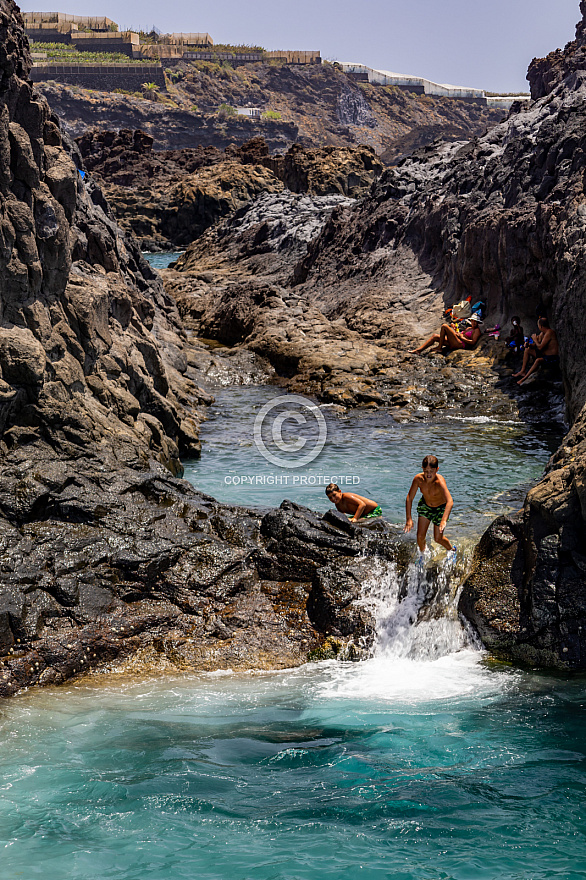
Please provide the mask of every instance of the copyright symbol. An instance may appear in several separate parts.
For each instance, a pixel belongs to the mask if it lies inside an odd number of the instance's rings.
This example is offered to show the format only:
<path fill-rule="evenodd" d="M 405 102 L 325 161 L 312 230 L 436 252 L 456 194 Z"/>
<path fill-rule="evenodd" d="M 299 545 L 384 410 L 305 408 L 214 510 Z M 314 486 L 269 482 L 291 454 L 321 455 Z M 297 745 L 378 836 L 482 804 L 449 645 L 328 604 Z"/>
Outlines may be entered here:
<path fill-rule="evenodd" d="M 327 427 L 323 414 L 314 403 L 300 395 L 282 395 L 265 404 L 257 414 L 254 425 L 254 443 L 264 459 L 279 467 L 296 468 L 304 466 L 315 460 L 324 447 L 327 437 Z M 294 426 L 301 427 L 306 426 L 311 437 L 298 437 L 289 441 L 283 437 L 283 431 Z M 266 441 L 268 436 L 281 454 L 269 448 Z M 305 449 L 305 453 L 300 458 L 295 455 Z"/>

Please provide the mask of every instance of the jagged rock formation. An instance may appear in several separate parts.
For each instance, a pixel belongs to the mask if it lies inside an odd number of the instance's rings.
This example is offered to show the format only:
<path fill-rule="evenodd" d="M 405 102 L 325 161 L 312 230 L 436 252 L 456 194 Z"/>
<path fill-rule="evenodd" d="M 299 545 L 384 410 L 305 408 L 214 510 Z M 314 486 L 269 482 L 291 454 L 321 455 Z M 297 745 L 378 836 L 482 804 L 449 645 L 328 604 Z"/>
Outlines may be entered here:
<path fill-rule="evenodd" d="M 530 84 L 532 100 L 537 100 L 549 94 L 572 72 L 586 69 L 586 25 L 584 20 L 576 26 L 576 39 L 568 44 L 564 50 L 558 49 L 550 53 L 544 59 L 533 59 L 528 69 L 527 78 Z M 586 11 L 586 4 L 581 0 L 579 9 L 584 17 Z"/>
<path fill-rule="evenodd" d="M 396 560 L 403 571 L 411 553 L 401 536 L 379 522 L 377 530 L 361 530 L 333 513 L 323 518 L 290 502 L 266 514 L 220 505 L 185 482 L 172 479 L 159 464 L 139 471 L 128 468 L 99 471 L 94 460 L 79 454 L 75 476 L 67 462 L 44 462 L 42 474 L 37 472 L 38 463 L 24 450 L 4 467 L 2 477 L 3 517 L 0 521 L 3 580 L 0 599 L 0 696 L 9 696 L 25 686 L 54 684 L 97 668 L 163 669 L 275 668 L 299 665 L 331 636 L 346 647 L 347 657 L 357 657 L 372 644 L 375 623 L 359 601 L 362 583 L 374 556 Z M 20 496 L 11 495 L 17 477 Z"/>
<path fill-rule="evenodd" d="M 154 153 L 152 138 L 141 131 L 122 130 L 118 133 L 93 130 L 77 140 L 85 164 L 102 186 L 120 224 L 138 237 L 143 248 L 153 250 L 187 245 L 223 217 L 232 215 L 260 193 L 278 193 L 285 187 L 295 193 L 308 193 L 319 196 L 336 193 L 353 197 L 363 196 L 382 171 L 382 164 L 369 147 L 306 149 L 295 145 L 283 155 L 270 156 L 268 144 L 261 138 L 255 138 L 239 147 L 230 147 L 223 151 L 208 147 Z"/>
<path fill-rule="evenodd" d="M 12 0 L 0 0 L 0 231 L 2 246 L 0 256 L 0 568 L 0 695 L 9 695 L 28 685 L 59 682 L 75 674 L 142 652 L 144 662 L 215 667 L 227 665 L 287 665 L 300 662 L 330 633 L 348 637 L 348 624 L 321 610 L 315 626 L 305 608 L 314 573 L 344 555 L 348 563 L 371 548 L 396 555 L 387 532 L 369 535 L 331 524 L 300 510 L 264 516 L 222 507 L 171 475 L 181 473 L 179 457 L 199 454 L 198 423 L 203 406 L 212 400 L 199 384 L 208 375 L 246 376 L 264 372 L 261 361 L 235 352 L 223 361 L 184 334 L 176 308 L 133 241 L 123 236 L 96 182 L 80 174 L 81 157 L 46 104 L 27 81 L 29 63 L 19 12 Z M 367 638 L 369 623 L 359 610 L 350 612 L 352 597 L 346 589 L 347 615 Z"/>
<path fill-rule="evenodd" d="M 3 252 L 0 258 L 1 291 L 0 366 L 2 372 L 0 436 L 4 451 L 38 440 L 54 448 L 60 444 L 97 447 L 104 442 L 121 457 L 152 453 L 177 471 L 180 454 L 198 453 L 197 405 L 198 392 L 184 354 L 178 354 L 184 338 L 173 303 L 167 297 L 158 278 L 142 258 L 136 244 L 124 238 L 115 223 L 99 188 L 79 174 L 80 157 L 73 145 L 64 137 L 44 98 L 34 93 L 27 80 L 28 63 L 14 5 L 2 5 L 2 89 L 0 96 L 3 135 L 0 156 L 0 191 Z M 180 398 L 195 403 L 195 409 L 186 409 Z"/>
<path fill-rule="evenodd" d="M 191 148 L 195 144 L 220 148 L 241 144 L 255 136 L 262 136 L 270 146 L 271 153 L 284 151 L 296 141 L 306 147 L 368 145 L 389 164 L 395 162 L 408 151 L 426 145 L 438 137 L 446 141 L 465 139 L 478 135 L 503 118 L 503 111 L 491 109 L 472 102 L 407 93 L 392 87 L 382 87 L 357 82 L 331 64 L 301 66 L 261 64 L 246 65 L 232 69 L 195 61 L 177 63 L 173 69 L 175 83 L 168 82 L 167 105 L 128 95 L 89 92 L 52 82 L 39 85 L 70 135 L 76 137 L 95 126 L 97 117 L 104 129 L 141 128 L 153 137 L 159 149 Z M 280 111 L 281 119 L 252 120 L 218 113 L 218 108 L 225 103 L 235 107 L 251 107 Z"/>
<path fill-rule="evenodd" d="M 568 415 L 574 426 L 551 462 L 544 480 L 530 492 L 526 502 L 522 530 L 503 524 L 496 539 L 480 545 L 477 566 L 465 587 L 461 606 L 480 629 L 486 644 L 500 654 L 563 667 L 586 667 L 586 645 L 583 640 L 586 519 L 583 491 L 583 475 L 586 459 L 586 380 L 584 372 L 584 314 L 586 197 L 583 183 L 586 164 L 586 72 L 583 51 L 586 18 L 578 27 L 577 41 L 530 69 L 536 93 L 548 92 L 525 112 L 513 113 L 509 119 L 468 144 L 424 149 L 382 176 L 368 198 L 354 208 L 334 213 L 294 273 L 301 290 L 319 290 L 315 302 L 325 313 L 345 316 L 349 327 L 359 330 L 380 316 L 379 326 L 392 333 L 393 317 L 404 300 L 401 269 L 411 267 L 410 284 L 437 291 L 437 297 L 448 305 L 468 295 L 487 302 L 489 319 L 506 323 L 514 312 L 520 314 L 526 326 L 534 328 L 536 314 L 548 314 L 558 334 Z M 494 605 L 482 599 L 492 595 L 504 572 L 519 605 L 517 616 L 493 613 Z"/>
<path fill-rule="evenodd" d="M 295 392 L 311 393 L 325 401 L 345 406 L 386 405 L 394 408 L 396 418 L 404 418 L 416 411 L 466 409 L 471 414 L 491 413 L 497 416 L 508 416 L 523 408 L 523 395 L 513 399 L 498 387 L 502 376 L 511 373 L 501 350 L 486 338 L 476 351 L 452 353 L 447 366 L 444 356 L 424 359 L 405 353 L 405 340 L 431 332 L 442 318 L 434 288 L 421 286 L 412 267 L 402 276 L 401 308 L 386 313 L 377 278 L 356 278 L 357 299 L 343 316 L 323 306 L 313 285 L 292 287 L 295 271 L 330 218 L 352 212 L 353 201 L 340 196 L 313 197 L 286 192 L 274 195 L 264 194 L 192 243 L 171 269 L 162 271 L 167 291 L 176 301 L 186 327 L 198 335 L 254 352 L 271 362 L 280 383 Z M 539 415 L 533 403 L 531 417 Z"/>
<path fill-rule="evenodd" d="M 529 75 L 536 90 L 547 93 L 523 112 L 518 107 L 507 120 L 469 143 L 436 145 L 419 151 L 382 175 L 362 202 L 337 206 L 294 268 L 283 249 L 271 248 L 271 226 L 247 226 L 244 217 L 215 231 L 206 257 L 197 243 L 189 249 L 180 267 L 196 274 L 220 245 L 232 256 L 233 293 L 218 289 L 199 302 L 196 318 L 211 331 L 238 328 L 241 342 L 263 352 L 293 385 L 297 376 L 324 398 L 338 390 L 340 402 L 359 402 L 366 389 L 386 402 L 384 373 L 391 372 L 401 394 L 435 376 L 426 360 L 424 381 L 408 359 L 398 357 L 397 338 L 401 347 L 438 323 L 442 308 L 468 296 L 487 303 L 488 320 L 506 324 L 516 312 L 527 329 L 535 330 L 537 314 L 547 314 L 557 332 L 570 433 L 549 464 L 545 478 L 528 494 L 522 523 L 503 523 L 480 544 L 476 563 L 465 586 L 461 606 L 480 631 L 487 646 L 501 655 L 557 667 L 586 667 L 586 645 L 583 641 L 586 527 L 583 474 L 586 466 L 586 387 L 583 327 L 584 314 L 586 199 L 583 179 L 586 168 L 586 61 L 583 52 L 586 29 L 586 4 L 575 42 L 542 62 L 533 62 Z M 337 321 L 362 339 L 339 388 L 340 361 L 331 357 L 335 347 L 323 344 L 317 357 L 310 327 L 320 321 L 334 342 Z M 500 382 L 501 388 L 528 408 L 540 403 L 531 390 Z M 496 400 L 495 380 L 484 385 L 488 401 Z M 411 388 L 400 381 L 401 372 L 411 369 Z M 375 343 L 376 360 L 364 344 L 364 337 Z M 438 396 L 428 392 L 434 406 L 441 405 L 441 384 Z M 262 288 L 263 276 L 274 288 Z M 462 355 L 451 356 L 452 369 Z M 295 322 L 296 304 L 303 312 Z"/>

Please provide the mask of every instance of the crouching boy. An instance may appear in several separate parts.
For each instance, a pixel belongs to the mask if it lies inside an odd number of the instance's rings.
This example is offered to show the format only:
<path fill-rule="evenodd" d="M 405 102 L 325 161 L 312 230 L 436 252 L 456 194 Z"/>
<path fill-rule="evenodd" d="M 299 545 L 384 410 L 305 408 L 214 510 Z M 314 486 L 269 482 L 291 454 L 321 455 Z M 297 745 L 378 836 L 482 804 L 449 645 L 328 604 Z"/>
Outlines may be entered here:
<path fill-rule="evenodd" d="M 331 483 L 326 488 L 325 492 L 329 500 L 334 503 L 338 511 L 351 517 L 350 522 L 356 523 L 357 522 L 377 518 L 383 515 L 380 507 L 376 502 L 354 493 L 342 492 L 337 484 Z"/>

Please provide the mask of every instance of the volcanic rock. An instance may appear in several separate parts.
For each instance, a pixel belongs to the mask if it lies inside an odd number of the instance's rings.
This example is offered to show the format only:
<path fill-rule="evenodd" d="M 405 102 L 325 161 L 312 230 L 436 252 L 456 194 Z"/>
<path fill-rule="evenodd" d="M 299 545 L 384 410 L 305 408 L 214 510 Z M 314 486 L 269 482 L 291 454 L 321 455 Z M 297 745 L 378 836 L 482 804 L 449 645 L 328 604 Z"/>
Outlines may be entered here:
<path fill-rule="evenodd" d="M 224 217 L 230 216 L 262 192 L 277 193 L 285 187 L 294 192 L 321 196 L 336 194 L 354 197 L 363 196 L 382 171 L 382 165 L 370 147 L 305 149 L 296 144 L 284 155 L 271 156 L 266 142 L 261 138 L 255 138 L 239 147 L 232 146 L 222 152 L 212 147 L 154 153 L 152 139 L 140 131 L 123 130 L 118 133 L 93 130 L 76 140 L 86 165 L 99 180 L 121 225 L 137 235 L 145 248 L 156 249 L 187 245 Z"/>

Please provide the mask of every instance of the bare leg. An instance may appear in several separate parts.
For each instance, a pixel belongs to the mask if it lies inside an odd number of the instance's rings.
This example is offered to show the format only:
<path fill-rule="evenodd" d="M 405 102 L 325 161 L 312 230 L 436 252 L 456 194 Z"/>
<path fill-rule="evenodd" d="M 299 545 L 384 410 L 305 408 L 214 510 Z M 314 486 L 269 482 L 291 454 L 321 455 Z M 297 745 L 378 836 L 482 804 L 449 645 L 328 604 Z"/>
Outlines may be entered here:
<path fill-rule="evenodd" d="M 426 548 L 426 535 L 430 524 L 430 520 L 420 515 L 419 515 L 418 519 L 417 528 L 417 542 L 419 549 L 423 554 Z"/>
<path fill-rule="evenodd" d="M 519 380 L 517 384 L 520 385 L 524 383 L 544 362 L 543 358 L 536 358 L 531 368 L 528 373 Z"/>
<path fill-rule="evenodd" d="M 524 352 L 522 366 L 518 372 L 513 374 L 514 378 L 526 376 L 529 359 L 533 353 L 530 348 L 526 348 Z"/>
<path fill-rule="evenodd" d="M 434 524 L 434 541 L 442 546 L 447 550 L 452 550 L 452 545 L 450 542 L 440 530 L 439 526 Z"/>
<path fill-rule="evenodd" d="M 440 336 L 439 334 L 433 334 L 427 341 L 417 348 L 410 350 L 409 349 L 409 353 L 420 353 L 424 351 L 432 345 L 439 342 Z"/>
<path fill-rule="evenodd" d="M 439 344 L 440 348 L 447 344 L 452 350 L 459 349 L 463 349 L 465 346 L 454 329 L 449 324 L 443 324 L 440 333 L 440 340 Z"/>

